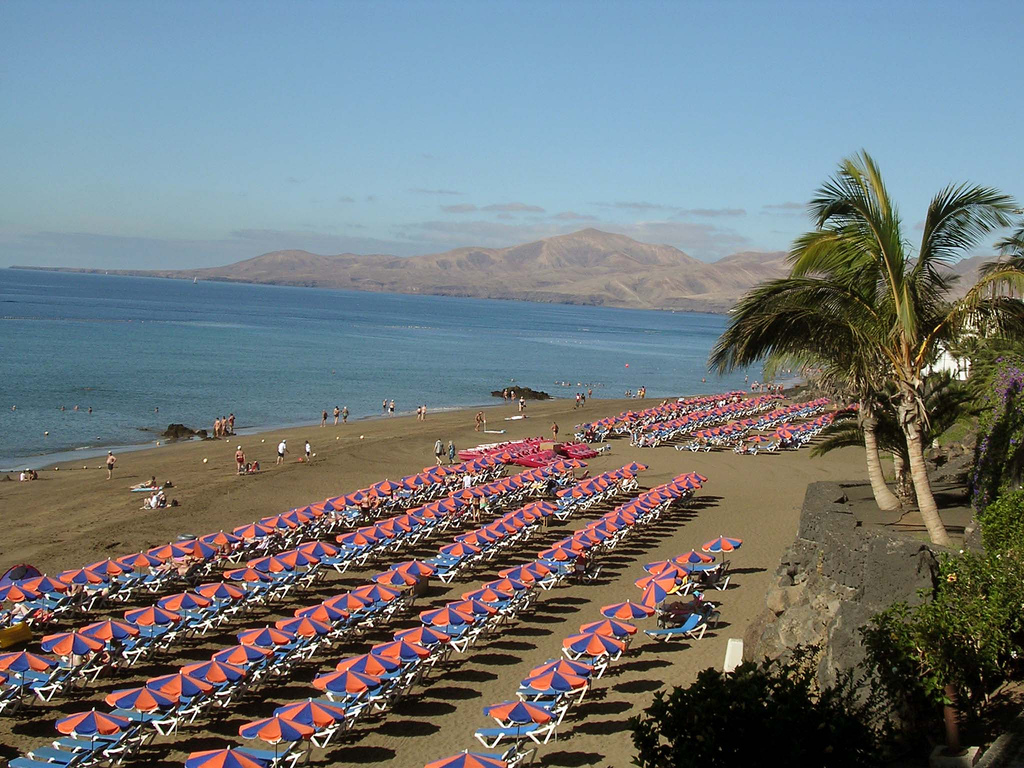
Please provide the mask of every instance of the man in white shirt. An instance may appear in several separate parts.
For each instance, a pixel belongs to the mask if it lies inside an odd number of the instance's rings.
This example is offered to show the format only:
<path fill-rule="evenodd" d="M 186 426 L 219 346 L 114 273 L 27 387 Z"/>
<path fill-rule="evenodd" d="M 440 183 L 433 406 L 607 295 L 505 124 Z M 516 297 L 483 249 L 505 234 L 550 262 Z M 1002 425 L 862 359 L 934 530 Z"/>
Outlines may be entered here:
<path fill-rule="evenodd" d="M 284 461 L 284 456 L 286 452 L 287 454 L 286 440 L 282 439 L 277 448 L 277 456 L 276 465 L 281 465 Z"/>

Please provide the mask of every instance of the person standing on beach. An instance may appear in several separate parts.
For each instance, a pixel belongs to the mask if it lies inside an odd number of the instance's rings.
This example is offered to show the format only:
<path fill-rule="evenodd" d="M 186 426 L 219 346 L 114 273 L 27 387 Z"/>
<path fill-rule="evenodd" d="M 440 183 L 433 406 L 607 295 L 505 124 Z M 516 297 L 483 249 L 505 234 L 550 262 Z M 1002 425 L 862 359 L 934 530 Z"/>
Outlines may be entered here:
<path fill-rule="evenodd" d="M 482 411 L 478 411 L 475 417 L 475 424 L 474 431 L 478 432 L 485 428 L 485 422 L 484 415 Z"/>
<path fill-rule="evenodd" d="M 232 411 L 228 417 L 228 428 L 229 434 L 234 435 L 234 429 L 235 417 Z"/>
<path fill-rule="evenodd" d="M 304 447 L 306 463 L 308 464 L 311 459 L 311 447 L 310 442 L 306 438 Z"/>
<path fill-rule="evenodd" d="M 556 422 L 552 422 L 551 428 L 553 440 L 557 442 L 559 430 L 558 424 Z"/>
<path fill-rule="evenodd" d="M 337 426 L 339 422 L 340 410 L 338 406 L 336 405 L 333 411 L 334 425 Z"/>
<path fill-rule="evenodd" d="M 424 403 L 422 406 L 421 418 L 422 422 L 426 420 L 427 407 Z"/>
<path fill-rule="evenodd" d="M 394 399 L 391 399 L 388 405 L 388 415 L 393 416 L 395 412 L 395 403 Z"/>
<path fill-rule="evenodd" d="M 236 451 L 235 457 L 237 468 L 237 474 L 240 475 L 244 473 L 245 455 L 242 449 L 242 445 L 238 445 Z"/>
<path fill-rule="evenodd" d="M 112 451 L 108 451 L 106 459 L 106 467 L 108 474 L 107 480 L 112 479 L 112 473 L 116 463 L 117 459 L 113 454 Z"/>
<path fill-rule="evenodd" d="M 518 409 L 520 413 L 524 412 L 526 407 L 525 397 L 520 396 L 518 405 Z"/>
<path fill-rule="evenodd" d="M 347 406 L 343 407 L 341 412 L 342 418 L 342 422 L 346 424 L 349 415 L 349 411 Z"/>
<path fill-rule="evenodd" d="M 322 417 L 320 427 L 322 428 L 326 426 L 326 424 L 328 417 L 328 413 L 325 408 L 322 412 Z"/>
<path fill-rule="evenodd" d="M 456 451 L 453 441 L 449 439 L 447 452 L 448 450 L 449 465 L 453 465 L 455 463 Z"/>
<path fill-rule="evenodd" d="M 213 434 L 214 438 L 219 438 L 221 433 L 221 422 L 219 418 L 215 418 L 213 426 Z"/>
<path fill-rule="evenodd" d="M 438 438 L 435 443 L 434 450 L 435 457 L 437 466 L 441 466 L 443 458 L 443 452 L 444 450 L 442 442 L 440 438 Z"/>
<path fill-rule="evenodd" d="M 278 444 L 277 449 L 277 456 L 276 465 L 281 465 L 284 461 L 284 456 L 286 452 L 287 454 L 286 440 L 282 439 L 282 441 Z"/>

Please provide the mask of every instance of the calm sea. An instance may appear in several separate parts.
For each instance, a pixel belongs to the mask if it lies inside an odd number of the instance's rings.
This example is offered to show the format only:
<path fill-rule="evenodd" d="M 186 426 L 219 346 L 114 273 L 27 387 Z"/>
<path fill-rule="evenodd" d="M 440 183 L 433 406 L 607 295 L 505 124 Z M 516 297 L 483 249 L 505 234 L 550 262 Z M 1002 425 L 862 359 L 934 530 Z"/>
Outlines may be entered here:
<path fill-rule="evenodd" d="M 0 272 L 0 469 L 42 465 L 48 461 L 95 455 L 109 447 L 153 443 L 170 422 L 211 429 L 214 418 L 234 412 L 238 431 L 316 423 L 322 410 L 347 405 L 353 419 L 380 415 L 382 398 L 395 399 L 397 412 L 410 412 L 423 402 L 431 409 L 494 403 L 488 392 L 516 382 L 566 398 L 590 385 L 596 397 L 621 397 L 626 390 L 646 386 L 649 398 L 743 387 L 743 373 L 702 384 L 708 351 L 726 324 L 722 316 L 467 299 L 93 275 L 66 274 L 5 269 Z"/>

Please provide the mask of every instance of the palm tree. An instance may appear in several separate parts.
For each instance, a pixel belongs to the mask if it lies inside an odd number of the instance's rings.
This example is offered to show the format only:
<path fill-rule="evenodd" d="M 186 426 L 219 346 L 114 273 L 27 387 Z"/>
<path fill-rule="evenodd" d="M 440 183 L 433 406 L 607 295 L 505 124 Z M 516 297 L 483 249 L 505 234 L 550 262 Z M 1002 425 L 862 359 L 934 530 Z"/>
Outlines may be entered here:
<path fill-rule="evenodd" d="M 1010 225 L 1013 200 L 991 188 L 965 185 L 947 186 L 933 198 L 926 213 L 920 245 L 913 253 L 904 236 L 902 222 L 873 159 L 865 151 L 841 163 L 838 172 L 821 188 L 809 206 L 817 228 L 796 239 L 790 255 L 791 276 L 759 286 L 738 303 L 728 328 L 712 352 L 709 364 L 721 372 L 774 355 L 795 352 L 814 356 L 842 370 L 842 354 L 836 351 L 845 338 L 862 360 L 878 362 L 877 374 L 895 383 L 898 421 L 907 443 L 907 458 L 922 519 L 934 544 L 951 545 L 932 493 L 924 460 L 924 436 L 929 417 L 922 392 L 925 370 L 943 346 L 968 332 L 982 328 L 991 334 L 1022 327 L 1022 303 L 1005 297 L 1004 290 L 1024 287 L 1024 270 L 1017 264 L 1004 261 L 985 273 L 963 298 L 950 303 L 947 296 L 956 279 L 945 267 L 977 245 L 990 231 Z"/>

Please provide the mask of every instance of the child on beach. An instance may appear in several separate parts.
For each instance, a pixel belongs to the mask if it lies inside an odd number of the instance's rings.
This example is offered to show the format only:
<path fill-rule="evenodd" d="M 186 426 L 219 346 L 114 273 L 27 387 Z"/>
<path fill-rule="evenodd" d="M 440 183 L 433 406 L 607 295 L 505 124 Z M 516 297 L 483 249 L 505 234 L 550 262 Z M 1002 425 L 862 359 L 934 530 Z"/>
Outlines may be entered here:
<path fill-rule="evenodd" d="M 305 458 L 307 465 L 310 461 L 311 457 L 311 446 L 307 438 L 304 447 L 305 454 Z"/>

